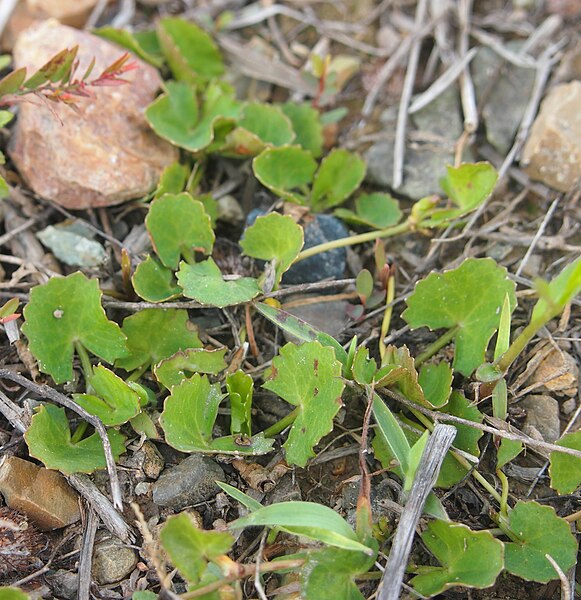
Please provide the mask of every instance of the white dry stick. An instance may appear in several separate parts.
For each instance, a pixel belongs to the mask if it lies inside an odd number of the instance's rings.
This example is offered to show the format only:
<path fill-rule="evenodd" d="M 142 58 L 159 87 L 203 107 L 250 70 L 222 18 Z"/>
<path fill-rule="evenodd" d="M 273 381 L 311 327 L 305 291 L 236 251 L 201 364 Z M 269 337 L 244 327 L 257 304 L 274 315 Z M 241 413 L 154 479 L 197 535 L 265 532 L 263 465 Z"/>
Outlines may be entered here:
<path fill-rule="evenodd" d="M 573 600 L 572 590 L 572 586 L 567 576 L 563 571 L 559 565 L 551 555 L 545 553 L 545 558 L 549 561 L 557 573 L 561 582 L 561 600 Z"/>
<path fill-rule="evenodd" d="M 407 68 L 405 77 L 399 106 L 395 136 L 393 172 L 393 188 L 398 189 L 401 185 L 403 181 L 403 171 L 405 151 L 405 136 L 407 121 L 407 113 L 409 104 L 412 94 L 422 42 L 422 38 L 414 40 L 411 45 Z M 415 30 L 418 32 L 424 23 L 427 10 L 427 0 L 419 0 L 416 11 L 415 20 Z"/>
<path fill-rule="evenodd" d="M 411 550 L 416 528 L 422 513 L 423 507 L 427 498 L 430 493 L 439 473 L 443 460 L 455 437 L 457 431 L 455 427 L 449 425 L 437 424 L 429 438 L 421 458 L 408 499 L 402 513 L 379 588 L 378 600 L 398 600 L 409 555 Z"/>
<path fill-rule="evenodd" d="M 462 107 L 464 118 L 464 132 L 469 135 L 475 132 L 478 127 L 478 113 L 474 87 L 468 66 L 466 65 L 460 77 L 460 87 Z M 460 23 L 459 44 L 459 53 L 461 59 L 465 58 L 468 54 L 470 18 L 472 10 L 472 0 L 460 0 L 458 10 L 458 14 Z"/>
<path fill-rule="evenodd" d="M 92 580 L 91 572 L 92 570 L 93 554 L 95 538 L 99 522 L 99 517 L 91 507 L 87 507 L 86 514 L 86 520 L 83 534 L 82 543 L 78 566 L 78 585 L 77 600 L 89 600 L 91 596 L 90 593 L 90 588 Z"/>
<path fill-rule="evenodd" d="M 478 49 L 474 48 L 469 51 L 459 60 L 453 64 L 437 79 L 431 84 L 429 88 L 415 98 L 409 107 L 408 114 L 414 114 L 429 104 L 445 91 L 461 74 L 474 57 Z"/>

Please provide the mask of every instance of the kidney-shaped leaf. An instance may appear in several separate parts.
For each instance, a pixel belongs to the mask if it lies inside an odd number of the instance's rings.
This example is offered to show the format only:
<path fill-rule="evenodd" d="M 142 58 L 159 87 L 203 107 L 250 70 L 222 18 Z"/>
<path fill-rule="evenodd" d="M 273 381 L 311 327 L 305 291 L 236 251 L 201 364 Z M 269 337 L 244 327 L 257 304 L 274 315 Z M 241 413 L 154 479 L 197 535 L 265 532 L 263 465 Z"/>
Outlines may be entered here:
<path fill-rule="evenodd" d="M 298 146 L 286 146 L 278 148 L 268 148 L 253 160 L 253 170 L 256 177 L 263 185 L 282 198 L 300 204 L 304 204 L 306 200 L 306 187 L 311 184 L 317 165 L 310 152 Z"/>
<path fill-rule="evenodd" d="M 166 194 L 151 203 L 146 220 L 146 226 L 151 237 L 154 248 L 162 263 L 168 268 L 177 269 L 181 254 L 189 257 L 194 250 L 209 254 L 212 249 L 215 237 L 212 228 L 210 218 L 207 214 L 202 203 L 192 198 L 189 194 L 184 192 L 179 194 Z"/>
<path fill-rule="evenodd" d="M 363 180 L 366 170 L 366 163 L 357 155 L 342 149 L 334 149 L 329 155 L 324 158 L 319 169 L 316 174 L 313 185 L 310 204 L 313 211 L 319 212 L 342 203 L 357 189 Z"/>
<path fill-rule="evenodd" d="M 141 298 L 147 301 L 156 303 L 165 301 L 176 297 L 181 294 L 181 289 L 177 284 L 174 277 L 173 271 L 162 265 L 159 260 L 148 255 L 145 260 L 138 265 L 132 277 L 132 284 L 135 291 Z"/>
<path fill-rule="evenodd" d="M 486 531 L 474 532 L 464 525 L 440 520 L 436 520 L 429 523 L 426 531 L 422 533 L 422 539 L 430 551 L 443 566 L 437 567 L 421 567 L 416 570 L 420 573 L 410 581 L 414 588 L 424 596 L 432 597 L 454 586 L 463 586 L 480 589 L 492 586 L 503 567 L 503 544 Z"/>
<path fill-rule="evenodd" d="M 267 104 L 257 102 L 248 104 L 244 107 L 241 117 L 236 125 L 256 135 L 262 142 L 276 146 L 284 145 L 293 142 L 295 136 L 289 118 L 283 113 L 279 107 Z"/>
<path fill-rule="evenodd" d="M 319 157 L 322 152 L 323 138 L 323 129 L 318 111 L 307 103 L 300 103 L 288 102 L 280 106 L 283 112 L 290 120 L 296 137 L 294 142 L 303 148 L 310 151 L 315 158 Z"/>
<path fill-rule="evenodd" d="M 341 364 L 335 357 L 335 353 L 331 348 L 322 346 L 318 341 L 312 341 L 298 346 L 291 343 L 285 345 L 278 356 L 273 359 L 270 377 L 262 386 L 271 390 L 291 404 L 301 408 L 291 428 L 285 446 L 287 463 L 304 467 L 308 459 L 314 456 L 313 448 L 323 436 L 331 431 L 334 418 L 342 404 L 341 397 L 344 387 L 341 377 Z"/>
<path fill-rule="evenodd" d="M 254 258 L 275 262 L 276 286 L 280 283 L 283 274 L 291 265 L 300 252 L 304 242 L 303 229 L 289 216 L 284 216 L 277 213 L 271 213 L 265 216 L 259 216 L 254 223 L 245 232 L 240 244 L 245 254 Z"/>
<path fill-rule="evenodd" d="M 94 370 L 93 375 L 90 379 L 90 384 L 95 394 L 73 394 L 75 401 L 89 413 L 100 418 L 103 423 L 108 426 L 116 426 L 125 423 L 138 414 L 140 410 L 140 400 L 138 394 L 121 379 L 112 372 L 99 364 Z"/>
<path fill-rule="evenodd" d="M 406 302 L 408 306 L 402 316 L 412 329 L 426 326 L 433 330 L 443 328 L 456 328 L 455 345 L 454 368 L 464 375 L 469 376 L 484 360 L 485 351 L 492 336 L 498 327 L 505 295 L 508 295 L 512 312 L 516 305 L 515 284 L 508 277 L 506 269 L 496 264 L 494 260 L 488 258 L 480 259 L 471 258 L 464 261 L 460 267 L 440 274 L 432 273 L 418 283 Z"/>
<path fill-rule="evenodd" d="M 69 425 L 64 409 L 47 404 L 39 407 L 38 411 L 32 418 L 31 424 L 25 434 L 25 439 L 28 446 L 30 455 L 42 461 L 48 469 L 61 470 L 65 475 L 79 472 L 90 473 L 96 470 L 107 468 L 101 439 L 97 433 L 76 443 L 72 443 Z M 108 434 L 113 454 L 116 460 L 125 450 L 123 436 L 115 430 L 110 430 Z"/>
<path fill-rule="evenodd" d="M 182 287 L 184 296 L 191 298 L 207 306 L 223 307 L 248 302 L 262 292 L 256 279 L 245 277 L 225 280 L 219 268 L 213 259 L 209 259 L 192 265 L 182 262 L 177 275 L 179 285 Z"/>
<path fill-rule="evenodd" d="M 170 357 L 180 350 L 185 350 L 189 348 L 200 348 L 202 344 L 199 338 L 196 326 L 189 320 L 187 311 L 179 309 L 145 309 L 124 319 L 122 327 L 122 331 L 127 337 L 128 356 L 117 360 L 116 366 L 129 371 L 144 366 L 148 366 Z"/>
<path fill-rule="evenodd" d="M 360 195 L 355 201 L 355 212 L 347 209 L 340 208 L 335 210 L 335 215 L 347 222 L 351 224 L 379 229 L 386 228 L 395 225 L 401 220 L 402 212 L 399 206 L 399 202 L 388 194 L 376 192 L 378 193 L 364 194 Z"/>
<path fill-rule="evenodd" d="M 550 453 L 550 467 L 549 471 L 551 478 L 551 487 L 556 490 L 559 494 L 572 494 L 581 484 L 581 459 L 571 455 L 556 451 Z M 557 445 L 581 451 L 581 430 L 564 436 L 557 442 Z"/>
<path fill-rule="evenodd" d="M 544 583 L 554 579 L 558 579 L 558 574 L 544 555 L 549 554 L 565 573 L 576 563 L 577 543 L 570 529 L 569 523 L 556 515 L 555 510 L 549 506 L 544 506 L 534 502 L 525 502 L 519 501 L 509 513 L 509 525 L 514 534 L 518 537 L 518 541 L 505 544 L 505 563 L 507 571 L 526 580 Z"/>
<path fill-rule="evenodd" d="M 127 351 L 125 337 L 117 324 L 109 321 L 100 303 L 101 295 L 97 279 L 89 280 L 83 273 L 77 272 L 63 278 L 53 278 L 45 284 L 32 288 L 29 301 L 23 312 L 26 320 L 22 328 L 29 341 L 29 348 L 39 363 L 40 370 L 51 375 L 57 384 L 72 380 L 73 374 L 72 363 L 74 344 L 79 343 L 92 353 L 109 363 L 113 363 L 116 359 L 126 355 Z"/>
<path fill-rule="evenodd" d="M 201 530 L 193 523 L 191 517 L 185 513 L 169 517 L 160 532 L 160 540 L 173 565 L 179 569 L 181 575 L 190 583 L 197 583 L 202 576 L 208 561 L 211 561 L 229 552 L 234 542 L 234 538 L 229 533 L 223 532 Z"/>

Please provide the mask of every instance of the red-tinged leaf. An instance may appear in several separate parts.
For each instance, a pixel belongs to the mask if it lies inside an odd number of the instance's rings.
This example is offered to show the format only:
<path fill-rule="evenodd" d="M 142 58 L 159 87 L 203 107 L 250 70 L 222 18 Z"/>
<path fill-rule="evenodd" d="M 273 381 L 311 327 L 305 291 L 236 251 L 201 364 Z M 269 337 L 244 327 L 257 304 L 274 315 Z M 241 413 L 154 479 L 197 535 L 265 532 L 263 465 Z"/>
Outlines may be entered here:
<path fill-rule="evenodd" d="M 92 72 L 94 68 L 95 64 L 95 58 L 93 57 L 82 78 L 80 79 L 84 82 L 86 81 Z"/>

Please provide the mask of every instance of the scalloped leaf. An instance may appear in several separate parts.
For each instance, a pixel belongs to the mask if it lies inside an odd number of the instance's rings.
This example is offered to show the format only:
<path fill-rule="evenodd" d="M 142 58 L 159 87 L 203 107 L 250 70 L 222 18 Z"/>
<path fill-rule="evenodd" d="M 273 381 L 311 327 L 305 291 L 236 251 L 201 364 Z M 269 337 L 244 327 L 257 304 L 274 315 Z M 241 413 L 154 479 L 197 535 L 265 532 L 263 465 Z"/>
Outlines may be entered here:
<path fill-rule="evenodd" d="M 284 446 L 288 463 L 304 467 L 309 459 L 315 455 L 313 448 L 323 436 L 330 432 L 333 426 L 333 419 L 342 405 L 341 397 L 344 387 L 341 377 L 341 364 L 335 357 L 335 353 L 331 348 L 322 346 L 318 341 L 311 341 L 298 346 L 291 343 L 285 345 L 280 351 L 279 355 L 273 359 L 269 379 L 263 384 L 264 388 L 272 391 L 294 406 L 301 408 L 291 428 Z"/>
<path fill-rule="evenodd" d="M 318 111 L 307 103 L 301 103 L 287 102 L 279 107 L 285 115 L 290 119 L 296 137 L 295 142 L 303 148 L 310 151 L 313 157 L 317 158 L 321 155 L 323 144 L 323 129 Z"/>
<path fill-rule="evenodd" d="M 167 267 L 173 269 L 177 269 L 181 254 L 189 259 L 193 251 L 199 251 L 209 255 L 212 250 L 215 238 L 210 219 L 200 201 L 194 200 L 190 194 L 184 192 L 179 194 L 166 194 L 151 203 L 145 222 L 155 250 L 162 263 Z"/>
<path fill-rule="evenodd" d="M 146 259 L 138 265 L 132 277 L 132 284 L 135 291 L 141 298 L 147 301 L 157 303 L 166 301 L 181 295 L 181 289 L 177 284 L 173 271 L 163 266 L 159 260 L 149 255 Z"/>
<path fill-rule="evenodd" d="M 107 468 L 101 439 L 97 433 L 76 443 L 72 443 L 69 425 L 64 409 L 48 404 L 40 406 L 32 419 L 31 424 L 24 435 L 30 455 L 43 462 L 46 467 L 50 469 L 59 470 L 66 475 L 79 472 L 92 474 L 95 470 Z M 124 443 L 125 437 L 115 430 L 109 430 L 108 434 L 113 454 L 116 460 L 125 450 Z"/>
<path fill-rule="evenodd" d="M 473 371 L 484 362 L 485 352 L 491 338 L 498 328 L 505 295 L 509 298 L 511 312 L 516 307 L 515 283 L 511 281 L 505 268 L 498 265 L 490 258 L 479 259 L 469 258 L 457 268 L 440 274 L 432 273 L 416 284 L 414 291 L 406 300 L 407 307 L 402 316 L 412 329 L 426 326 L 433 330 L 444 328 L 457 328 L 454 338 L 455 343 L 454 366 L 455 370 L 466 376 L 470 376 Z"/>
<path fill-rule="evenodd" d="M 364 194 L 360 195 L 355 201 L 355 211 L 339 208 L 334 211 L 335 215 L 350 224 L 358 226 L 362 226 L 377 229 L 383 229 L 397 224 L 401 219 L 403 214 L 399 206 L 399 202 L 387 193 L 378 193 Z"/>
<path fill-rule="evenodd" d="M 120 378 L 102 365 L 97 365 L 93 370 L 89 383 L 94 393 L 88 394 L 72 394 L 75 401 L 89 413 L 98 417 L 107 426 L 116 426 L 124 424 L 140 412 L 140 399 L 138 394 Z"/>
<path fill-rule="evenodd" d="M 334 149 L 324 158 L 315 176 L 310 201 L 311 209 L 315 212 L 320 212 L 338 205 L 345 201 L 360 185 L 366 174 L 366 163 L 358 155 L 342 149 Z"/>
<path fill-rule="evenodd" d="M 317 164 L 310 152 L 298 146 L 286 146 L 278 148 L 268 148 L 253 160 L 253 171 L 260 183 L 282 198 L 298 204 L 305 204 L 307 196 L 307 187 L 311 184 L 315 172 L 317 168 Z"/>
<path fill-rule="evenodd" d="M 422 365 L 419 374 L 418 381 L 423 390 L 426 400 L 433 406 L 437 408 L 442 408 L 448 401 L 452 391 L 453 371 L 447 362 L 442 362 L 437 364 L 433 363 Z"/>
<path fill-rule="evenodd" d="M 581 458 L 555 451 L 550 453 L 550 466 L 549 471 L 551 479 L 551 487 L 556 490 L 559 494 L 572 494 L 581 484 Z M 581 430 L 577 432 L 566 434 L 557 442 L 557 445 L 581 451 Z"/>
<path fill-rule="evenodd" d="M 530 581 L 545 583 L 554 579 L 558 579 L 558 574 L 544 555 L 549 554 L 561 568 L 563 572 L 567 572 L 576 562 L 577 549 L 577 543 L 570 529 L 570 524 L 556 515 L 555 510 L 549 506 L 544 506 L 534 502 L 527 502 L 519 501 L 509 513 L 509 526 L 513 533 L 518 537 L 518 541 L 505 543 L 505 567 L 508 572 Z"/>
<path fill-rule="evenodd" d="M 115 365 L 128 371 L 156 363 L 173 355 L 178 351 L 190 348 L 201 348 L 202 344 L 198 336 L 197 327 L 189 320 L 187 311 L 179 309 L 161 309 L 154 308 L 143 310 L 124 319 L 122 329 L 127 338 L 127 345 L 129 352 L 129 356 L 117 360 Z M 155 331 L 155 337 L 151 333 Z"/>
<path fill-rule="evenodd" d="M 29 301 L 23 312 L 26 321 L 21 329 L 29 340 L 29 349 L 38 361 L 40 370 L 51 375 L 57 384 L 72 380 L 73 376 L 72 360 L 75 343 L 79 343 L 92 353 L 108 363 L 112 363 L 117 359 L 127 354 L 126 339 L 118 325 L 108 320 L 101 304 L 101 293 L 97 279 L 90 280 L 79 271 L 63 278 L 53 278 L 45 284 L 33 287 L 30 293 Z"/>
<path fill-rule="evenodd" d="M 247 277 L 225 280 L 219 268 L 213 259 L 209 259 L 192 265 L 182 262 L 177 273 L 178 282 L 183 291 L 183 295 L 199 302 L 204 305 L 222 308 L 226 306 L 241 304 L 251 300 L 262 292 L 256 279 Z"/>
<path fill-rule="evenodd" d="M 210 531 L 205 531 L 198 528 L 193 521 L 191 516 L 186 513 L 170 516 L 160 530 L 160 540 L 172 563 L 189 583 L 197 583 L 201 578 L 208 563 L 229 552 L 235 541 L 232 535 L 226 532 Z"/>
<path fill-rule="evenodd" d="M 257 102 L 246 104 L 237 125 L 255 135 L 265 144 L 276 146 L 281 146 L 287 144 L 291 144 L 294 140 L 295 136 L 290 119 L 284 113 L 279 107 Z"/>
<path fill-rule="evenodd" d="M 221 54 L 217 46 L 209 34 L 192 22 L 176 17 L 161 18 L 158 24 L 157 33 L 160 44 L 174 77 L 178 80 L 194 83 L 200 80 L 206 81 L 219 76 L 223 74 L 225 70 Z"/>
<path fill-rule="evenodd" d="M 239 243 L 245 255 L 255 258 L 274 262 L 275 272 L 275 288 L 279 285 L 283 275 L 290 267 L 302 249 L 304 242 L 303 228 L 295 222 L 290 216 L 284 216 L 277 213 L 271 213 L 264 216 L 259 216 L 252 225 L 245 230 L 244 237 Z"/>
<path fill-rule="evenodd" d="M 194 373 L 217 374 L 224 370 L 227 366 L 224 357 L 228 349 L 224 348 L 213 350 L 209 350 L 201 348 L 190 348 L 183 351 L 176 352 L 174 355 L 163 360 L 154 366 L 154 375 L 157 380 L 169 390 L 175 385 L 179 385 L 183 380 Z"/>
<path fill-rule="evenodd" d="M 165 82 L 167 92 L 161 95 L 148 106 L 145 112 L 146 119 L 156 133 L 173 144 L 194 153 L 209 149 L 210 144 L 219 145 L 223 144 L 226 136 L 235 126 L 236 120 L 240 115 L 243 106 L 235 98 L 233 90 L 222 82 L 212 82 L 205 91 L 203 105 L 199 107 L 195 89 L 185 82 Z"/>
<path fill-rule="evenodd" d="M 487 531 L 473 531 L 464 525 L 440 520 L 436 520 L 429 523 L 426 530 L 421 535 L 423 541 L 430 551 L 441 563 L 441 567 L 429 566 L 415 568 L 419 574 L 412 578 L 411 585 L 424 596 L 431 597 L 455 586 L 462 586 L 480 589 L 492 586 L 503 568 L 503 544 Z"/>

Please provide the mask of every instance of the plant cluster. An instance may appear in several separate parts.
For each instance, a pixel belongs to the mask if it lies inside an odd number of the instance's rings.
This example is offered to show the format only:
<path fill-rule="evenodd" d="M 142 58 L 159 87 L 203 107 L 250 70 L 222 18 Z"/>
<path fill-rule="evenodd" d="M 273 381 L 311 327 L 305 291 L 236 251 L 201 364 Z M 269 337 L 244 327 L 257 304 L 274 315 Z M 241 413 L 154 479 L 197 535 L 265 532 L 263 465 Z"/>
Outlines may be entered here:
<path fill-rule="evenodd" d="M 553 281 L 537 283 L 538 298 L 528 326 L 511 342 L 511 316 L 517 305 L 514 281 L 493 259 L 470 258 L 452 270 L 431 274 L 417 284 L 401 316 L 413 331 L 424 327 L 444 333 L 420 355 L 412 356 L 407 347 L 379 344 L 376 354 L 354 337 L 346 346 L 282 310 L 270 293 L 279 289 L 285 271 L 302 259 L 330 249 L 414 232 L 419 235 L 451 224 L 483 204 L 494 188 L 497 174 L 487 162 L 450 168 L 441 183 L 447 199 L 423 198 L 405 215 L 390 195 L 358 192 L 365 173 L 365 162 L 345 150 L 334 149 L 322 159 L 322 118 L 312 106 L 290 103 L 279 105 L 240 102 L 222 76 L 225 71 L 218 49 L 208 34 L 191 23 L 169 18 L 161 20 L 157 32 L 135 35 L 108 29 L 99 32 L 161 68 L 166 63 L 173 77 L 145 113 L 153 130 L 184 150 L 184 162 L 166 169 L 149 205 L 146 226 L 154 249 L 131 274 L 127 260 L 122 266 L 126 282 L 148 305 L 116 324 L 105 313 L 98 281 L 78 272 L 33 288 L 24 311 L 23 332 L 41 371 L 60 384 L 75 380 L 74 355 L 82 368 L 84 392 L 73 394 L 74 403 L 104 423 L 114 458 L 121 456 L 130 432 L 163 441 L 179 451 L 248 457 L 268 454 L 281 434 L 287 465 L 302 467 L 316 454 L 316 446 L 333 428 L 336 415 L 348 397 L 364 400 L 373 416 L 372 445 L 377 460 L 401 479 L 405 503 L 431 430 L 439 420 L 452 420 L 458 432 L 445 459 L 435 487 L 446 490 L 469 475 L 490 495 L 492 529 L 477 531 L 451 520 L 435 492 L 430 495 L 424 509 L 432 518 L 420 537 L 439 565 L 408 565 L 413 589 L 428 598 L 454 586 L 490 587 L 503 570 L 530 581 L 548 582 L 574 566 L 578 547 L 568 522 L 550 508 L 533 501 L 508 504 L 508 480 L 501 469 L 524 449 L 522 441 L 498 431 L 496 472 L 501 491 L 478 470 L 484 415 L 461 391 L 462 378 L 475 377 L 492 397 L 493 416 L 504 421 L 507 415 L 506 371 L 542 326 L 562 312 L 581 289 L 581 258 L 566 267 Z M 356 581 L 381 577 L 374 565 L 386 538 L 371 512 L 368 488 L 362 485 L 355 528 L 330 508 L 310 502 L 288 502 L 263 506 L 239 490 L 221 482 L 222 489 L 245 507 L 247 514 L 227 526 L 232 531 L 257 525 L 318 542 L 297 553 L 255 565 L 238 564 L 228 556 L 236 540 L 229 531 L 203 531 L 185 513 L 168 518 L 159 535 L 168 559 L 188 584 L 187 598 L 213 599 L 241 597 L 241 579 L 274 571 L 288 578 L 300 573 L 301 598 L 363 599 Z M 290 216 L 274 212 L 257 218 L 239 243 L 243 253 L 264 265 L 258 278 L 225 275 L 212 257 L 215 239 L 212 199 L 200 192 L 205 165 L 212 154 L 242 159 L 251 157 L 254 176 L 283 203 L 307 206 L 313 211 L 335 209 L 336 215 L 364 232 L 303 251 L 303 228 Z M 243 370 L 242 347 L 206 349 L 188 315 L 198 307 L 243 307 L 247 316 L 240 342 L 252 338 L 252 319 L 261 316 L 300 340 L 283 345 L 262 379 L 262 388 L 288 402 L 290 413 L 271 427 L 256 433 L 252 413 L 255 378 Z M 72 427 L 65 410 L 46 402 L 38 408 L 25 435 L 30 455 L 62 473 L 91 472 L 107 466 L 101 438 L 83 421 Z M 394 278 L 380 243 L 376 243 L 376 272 L 362 271 L 355 281 L 362 312 L 383 305 L 382 340 L 391 320 Z M 561 494 L 571 493 L 581 484 L 581 433 L 564 435 L 550 454 L 551 487 Z M 227 406 L 229 435 L 215 436 L 220 406 Z M 434 360 L 439 350 L 453 343 L 453 361 Z M 13 301 L 2 309 L 2 318 L 13 318 L 18 305 Z M 186 308 L 165 308 L 164 302 L 186 300 Z M 136 600 L 155 598 L 153 592 L 135 592 Z M 353 209 L 336 208 L 354 195 Z M 157 423 L 154 408 L 164 404 Z"/>

